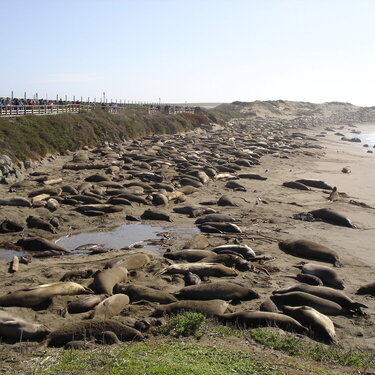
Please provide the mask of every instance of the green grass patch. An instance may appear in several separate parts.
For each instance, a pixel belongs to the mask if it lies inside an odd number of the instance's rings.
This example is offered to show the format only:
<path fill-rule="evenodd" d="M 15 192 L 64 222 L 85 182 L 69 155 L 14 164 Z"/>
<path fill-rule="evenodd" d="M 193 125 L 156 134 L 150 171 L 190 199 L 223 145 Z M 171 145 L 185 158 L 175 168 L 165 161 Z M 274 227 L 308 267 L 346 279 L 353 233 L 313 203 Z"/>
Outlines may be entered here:
<path fill-rule="evenodd" d="M 375 362 L 373 357 L 369 354 L 353 350 L 346 350 L 336 346 L 316 345 L 306 345 L 301 339 L 288 335 L 280 336 L 260 328 L 249 330 L 249 332 L 253 340 L 270 348 L 282 351 L 291 356 L 298 356 L 308 360 L 312 360 L 324 363 L 333 363 L 345 366 L 364 369 L 375 369 Z"/>
<path fill-rule="evenodd" d="M 0 154 L 4 153 L 15 159 L 22 160 L 29 159 L 37 159 L 49 153 L 63 152 L 67 150 L 77 150 L 85 145 L 95 146 L 104 141 L 120 141 L 126 139 L 133 139 L 156 134 L 170 134 L 190 131 L 204 124 L 208 124 L 212 120 L 208 116 L 215 117 L 209 112 L 193 114 L 185 114 L 169 115 L 162 113 L 149 115 L 144 107 L 131 107 L 120 110 L 118 114 L 111 114 L 100 109 L 74 114 L 70 113 L 46 116 L 29 115 L 12 118 L 0 118 Z"/>
<path fill-rule="evenodd" d="M 64 375 L 79 374 L 102 375 L 169 375 L 173 374 L 184 375 L 231 375 L 235 374 L 252 375 L 281 375 L 285 373 L 278 370 L 273 366 L 254 358 L 251 354 L 238 351 L 225 350 L 194 344 L 179 342 L 162 342 L 157 344 L 135 343 L 127 345 L 107 348 L 95 353 L 83 351 L 70 350 L 65 352 L 52 363 L 45 363 L 42 368 L 33 373 L 40 375 Z"/>
<path fill-rule="evenodd" d="M 171 318 L 167 323 L 157 329 L 157 332 L 165 335 L 182 336 L 193 336 L 199 338 L 202 334 L 200 330 L 205 320 L 205 316 L 200 313 L 190 312 L 186 312 Z"/>

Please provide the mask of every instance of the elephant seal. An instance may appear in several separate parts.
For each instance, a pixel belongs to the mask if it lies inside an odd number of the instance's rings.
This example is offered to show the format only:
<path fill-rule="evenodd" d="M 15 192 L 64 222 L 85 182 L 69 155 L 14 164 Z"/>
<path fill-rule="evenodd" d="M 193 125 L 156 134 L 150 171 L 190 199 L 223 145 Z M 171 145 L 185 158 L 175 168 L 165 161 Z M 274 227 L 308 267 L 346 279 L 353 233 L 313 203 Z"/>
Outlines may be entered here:
<path fill-rule="evenodd" d="M 215 254 L 215 253 L 208 256 L 206 257 L 201 260 L 202 262 L 217 263 L 223 264 L 228 267 L 232 267 L 239 270 L 240 271 L 248 271 L 252 268 L 251 264 L 240 256 L 235 255 L 231 254 Z"/>
<path fill-rule="evenodd" d="M 166 195 L 159 193 L 153 193 L 151 196 L 152 199 L 151 200 L 153 205 L 156 206 L 168 206 L 169 200 Z"/>
<path fill-rule="evenodd" d="M 259 307 L 259 309 L 260 311 L 277 313 L 281 313 L 280 311 L 273 301 L 269 298 L 267 298 Z"/>
<path fill-rule="evenodd" d="M 129 304 L 130 300 L 128 296 L 124 294 L 117 294 L 107 298 L 102 301 L 97 305 L 95 307 L 90 316 L 91 319 L 96 319 L 105 320 L 110 319 L 115 316 L 120 314 L 128 304 Z"/>
<path fill-rule="evenodd" d="M 303 292 L 311 294 L 334 302 L 338 304 L 345 309 L 349 311 L 354 311 L 359 312 L 361 307 L 367 308 L 367 306 L 363 304 L 355 302 L 347 296 L 342 292 L 332 288 L 321 286 L 315 286 L 304 284 L 297 284 L 291 287 L 277 290 L 272 293 L 277 294 L 283 294 L 293 292 Z"/>
<path fill-rule="evenodd" d="M 71 295 L 92 293 L 91 290 L 76 283 L 72 282 L 54 282 L 56 283 L 45 284 L 30 288 L 21 289 L 0 297 L 0 306 L 7 306 L 30 307 L 36 306 L 41 304 L 53 297 L 59 295 Z"/>
<path fill-rule="evenodd" d="M 173 208 L 173 211 L 177 213 L 184 214 L 188 215 L 193 217 L 194 215 L 197 211 L 201 211 L 203 216 L 204 215 L 209 214 L 216 213 L 216 210 L 199 206 L 185 206 L 181 207 L 177 207 Z"/>
<path fill-rule="evenodd" d="M 66 310 L 68 313 L 73 314 L 81 313 L 86 312 L 91 310 L 97 305 L 105 299 L 107 298 L 107 295 L 103 294 L 98 294 L 100 295 L 85 295 L 77 297 L 77 298 L 69 303 L 68 304 Z"/>
<path fill-rule="evenodd" d="M 14 221 L 6 219 L 0 225 L 0 233 L 10 233 L 19 232 L 24 230 L 24 227 L 20 224 Z"/>
<path fill-rule="evenodd" d="M 297 240 L 295 241 L 283 241 L 279 242 L 279 248 L 283 251 L 294 256 L 315 260 L 331 263 L 337 266 L 341 266 L 338 254 L 333 250 L 325 246 L 312 241 L 304 240 Z"/>
<path fill-rule="evenodd" d="M 35 216 L 29 216 L 26 220 L 29 229 L 30 228 L 35 228 L 47 231 L 52 233 L 56 233 L 56 231 L 54 227 L 51 224 L 44 220 Z"/>
<path fill-rule="evenodd" d="M 220 206 L 231 206 L 235 207 L 238 206 L 229 196 L 225 195 L 222 195 L 217 202 L 217 205 Z"/>
<path fill-rule="evenodd" d="M 111 295 L 113 291 L 113 287 L 117 284 L 121 282 L 125 282 L 127 278 L 128 272 L 126 268 L 118 266 L 120 267 L 116 267 L 97 272 L 94 276 L 94 280 L 89 287 L 97 294 L 107 294 Z"/>
<path fill-rule="evenodd" d="M 219 254 L 223 252 L 224 251 L 230 251 L 238 254 L 242 256 L 247 260 L 249 260 L 255 257 L 256 255 L 255 253 L 249 246 L 245 245 L 236 245 L 229 244 L 225 245 L 222 245 L 215 247 L 212 251 Z"/>
<path fill-rule="evenodd" d="M 246 188 L 242 185 L 234 181 L 228 181 L 225 186 L 226 188 L 233 189 L 235 191 L 240 191 L 247 192 Z"/>
<path fill-rule="evenodd" d="M 236 224 L 223 222 L 205 222 L 205 223 L 198 225 L 199 229 L 203 232 L 208 233 L 242 233 L 242 230 Z"/>
<path fill-rule="evenodd" d="M 200 218 L 195 221 L 195 224 L 216 223 L 228 223 L 236 221 L 231 217 L 227 215 L 219 214 L 209 214 Z"/>
<path fill-rule="evenodd" d="M 306 305 L 314 308 L 318 311 L 324 314 L 329 315 L 336 315 L 345 314 L 349 312 L 345 309 L 344 309 L 338 304 L 334 302 L 311 294 L 303 292 L 288 292 L 290 293 L 279 294 L 275 294 L 270 297 L 273 302 L 278 306 L 302 306 Z"/>
<path fill-rule="evenodd" d="M 101 214 L 108 213 L 114 213 L 123 211 L 123 208 L 115 205 L 107 204 L 88 204 L 86 205 L 80 206 L 75 209 L 78 212 L 85 214 L 92 211 L 96 212 L 100 212 Z"/>
<path fill-rule="evenodd" d="M 213 276 L 217 277 L 228 276 L 236 276 L 238 275 L 237 271 L 231 268 L 225 266 L 221 264 L 211 263 L 198 262 L 196 263 L 192 263 L 174 264 L 167 267 L 160 271 L 159 274 L 169 273 L 172 274 L 181 274 L 185 275 L 191 272 L 196 274 L 200 277 L 205 276 Z"/>
<path fill-rule="evenodd" d="M 74 279 L 85 279 L 89 278 L 94 275 L 97 270 L 93 269 L 87 269 L 85 270 L 75 270 L 69 271 L 64 274 L 60 280 L 61 281 L 68 281 Z"/>
<path fill-rule="evenodd" d="M 248 179 L 263 180 L 263 181 L 267 180 L 267 177 L 261 176 L 258 174 L 249 173 L 245 173 L 243 174 L 239 174 L 238 177 L 241 178 Z"/>
<path fill-rule="evenodd" d="M 284 182 L 282 186 L 294 189 L 309 191 L 312 190 L 309 187 L 302 183 L 294 181 L 289 181 L 291 182 Z"/>
<path fill-rule="evenodd" d="M 295 277 L 296 280 L 301 282 L 302 283 L 303 283 L 315 286 L 323 286 L 323 282 L 316 276 L 308 274 L 300 273 Z"/>
<path fill-rule="evenodd" d="M 304 185 L 316 188 L 328 190 L 332 190 L 333 189 L 332 186 L 329 185 L 323 181 L 312 179 L 297 179 L 296 182 L 304 184 Z"/>
<path fill-rule="evenodd" d="M 336 289 L 344 289 L 344 283 L 342 279 L 338 275 L 336 271 L 329 267 L 312 263 L 305 263 L 307 264 L 293 266 L 300 269 L 301 269 L 302 273 L 317 276 L 322 281 L 324 285 L 332 287 Z"/>
<path fill-rule="evenodd" d="M 161 290 L 154 289 L 149 287 L 132 284 L 133 285 L 120 285 L 115 287 L 115 293 L 121 293 L 125 294 L 129 297 L 131 302 L 135 302 L 143 300 L 154 302 L 157 302 L 161 304 L 167 304 L 177 302 L 177 298 L 170 294 Z"/>
<path fill-rule="evenodd" d="M 141 216 L 141 219 L 144 220 L 150 220 L 167 221 L 172 222 L 172 221 L 171 217 L 167 214 L 161 211 L 159 211 L 152 209 L 146 209 Z"/>
<path fill-rule="evenodd" d="M 341 214 L 337 213 L 337 212 L 330 209 L 324 208 L 322 209 L 315 210 L 308 212 L 308 213 L 312 215 L 314 218 L 321 219 L 326 222 L 331 224 L 352 228 L 354 229 L 357 228 L 351 221 L 350 219 Z"/>
<path fill-rule="evenodd" d="M 104 268 L 106 269 L 109 268 L 113 268 L 119 266 L 124 267 L 129 271 L 140 269 L 141 269 L 149 263 L 151 262 L 151 254 L 147 255 L 143 253 L 138 253 L 134 254 L 130 254 L 120 259 L 115 259 L 111 261 L 107 262 Z"/>
<path fill-rule="evenodd" d="M 375 282 L 372 282 L 361 286 L 356 292 L 356 294 L 361 295 L 369 294 L 375 296 Z"/>
<path fill-rule="evenodd" d="M 151 316 L 156 317 L 160 317 L 166 315 L 176 314 L 182 311 L 189 311 L 198 312 L 208 317 L 221 315 L 225 312 L 229 304 L 228 302 L 218 299 L 213 300 L 200 301 L 192 300 L 188 300 L 180 301 L 158 307 L 152 314 Z"/>
<path fill-rule="evenodd" d="M 197 275 L 191 272 L 190 272 L 184 276 L 184 278 L 185 286 L 196 285 L 202 284 L 201 283 L 201 278 Z"/>
<path fill-rule="evenodd" d="M 70 251 L 64 247 L 58 245 L 52 242 L 40 237 L 31 237 L 29 238 L 25 238 L 18 240 L 16 244 L 17 246 L 21 246 L 24 250 L 31 251 L 48 251 L 53 250 L 65 253 L 70 253 Z"/>
<path fill-rule="evenodd" d="M 32 206 L 31 202 L 27 199 L 22 197 L 12 197 L 14 198 L 6 199 L 1 199 L 0 202 L 0 206 L 9 206 L 28 207 L 32 207 Z"/>
<path fill-rule="evenodd" d="M 336 338 L 336 334 L 334 325 L 330 318 L 311 307 L 305 306 L 294 307 L 288 306 L 284 306 L 283 310 L 285 314 L 292 317 L 304 326 L 309 328 L 312 333 L 317 336 L 330 343 L 334 343 Z"/>
<path fill-rule="evenodd" d="M 0 310 L 0 337 L 13 339 L 18 340 L 36 340 L 44 338 L 50 332 L 49 329 L 41 324 L 36 323 L 32 323 L 24 320 L 9 313 Z"/>
<path fill-rule="evenodd" d="M 291 331 L 299 333 L 306 333 L 307 329 L 304 327 L 297 321 L 289 316 L 278 313 L 259 311 L 244 311 L 236 313 L 223 314 L 218 317 L 219 321 L 225 323 L 229 322 L 234 324 L 239 327 L 247 329 L 247 328 L 264 327 L 275 326 L 284 330 Z"/>
<path fill-rule="evenodd" d="M 51 187 L 45 187 L 41 189 L 30 192 L 28 195 L 29 198 L 32 198 L 42 194 L 47 194 L 51 196 L 60 196 L 62 192 L 62 189 L 58 187 L 54 187 L 50 186 Z"/>
<path fill-rule="evenodd" d="M 208 250 L 184 249 L 186 250 L 184 250 L 164 253 L 163 256 L 164 257 L 168 259 L 175 260 L 184 260 L 190 262 L 195 262 L 212 255 L 212 251 Z"/>
<path fill-rule="evenodd" d="M 54 346 L 59 347 L 64 345 L 73 340 L 101 339 L 104 331 L 110 331 L 116 334 L 121 341 L 139 341 L 144 339 L 144 337 L 139 331 L 113 320 L 87 320 L 89 321 L 71 322 L 63 325 L 54 331 L 50 333 L 47 339 L 49 346 Z"/>
<path fill-rule="evenodd" d="M 228 301 L 232 300 L 237 303 L 242 300 L 250 300 L 254 299 L 259 298 L 259 294 L 253 290 L 246 287 L 241 286 L 237 284 L 225 282 L 215 282 L 211 283 L 207 283 L 198 285 L 188 286 L 182 289 L 174 294 L 177 298 L 182 299 L 199 300 L 203 300 L 220 299 Z"/>

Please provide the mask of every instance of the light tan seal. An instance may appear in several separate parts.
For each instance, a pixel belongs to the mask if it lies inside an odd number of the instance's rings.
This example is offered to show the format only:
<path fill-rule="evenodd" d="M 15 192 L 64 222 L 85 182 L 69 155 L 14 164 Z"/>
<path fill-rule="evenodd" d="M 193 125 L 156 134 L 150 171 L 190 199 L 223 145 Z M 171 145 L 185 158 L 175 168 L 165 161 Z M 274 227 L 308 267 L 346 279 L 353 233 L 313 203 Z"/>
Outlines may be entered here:
<path fill-rule="evenodd" d="M 72 295 L 92 293 L 91 290 L 74 282 L 54 282 L 56 283 L 45 284 L 34 287 L 19 290 L 0 297 L 0 306 L 8 306 L 31 307 L 39 305 L 45 302 L 51 298 L 58 295 Z"/>

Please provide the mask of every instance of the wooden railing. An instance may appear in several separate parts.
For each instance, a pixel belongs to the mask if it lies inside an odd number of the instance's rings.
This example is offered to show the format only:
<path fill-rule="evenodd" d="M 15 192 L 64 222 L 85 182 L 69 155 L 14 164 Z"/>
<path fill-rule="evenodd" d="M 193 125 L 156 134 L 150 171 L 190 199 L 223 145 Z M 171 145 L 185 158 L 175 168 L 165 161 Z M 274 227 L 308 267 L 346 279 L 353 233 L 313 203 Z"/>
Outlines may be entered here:
<path fill-rule="evenodd" d="M 0 116 L 19 116 L 32 114 L 37 115 L 45 115 L 63 113 L 78 113 L 82 108 L 90 106 L 79 105 L 81 104 L 74 104 L 58 105 L 52 104 L 54 105 L 10 105 L 0 106 Z"/>

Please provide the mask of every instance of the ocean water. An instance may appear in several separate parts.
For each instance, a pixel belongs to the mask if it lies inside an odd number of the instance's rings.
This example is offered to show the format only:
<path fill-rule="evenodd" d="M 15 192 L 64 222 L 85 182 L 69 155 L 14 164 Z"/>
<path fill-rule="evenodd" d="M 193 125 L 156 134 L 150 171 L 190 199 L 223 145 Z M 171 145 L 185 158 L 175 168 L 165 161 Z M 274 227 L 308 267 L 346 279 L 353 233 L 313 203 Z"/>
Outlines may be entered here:
<path fill-rule="evenodd" d="M 354 137 L 358 138 L 363 142 L 359 143 L 362 145 L 367 144 L 371 147 L 375 145 L 375 126 L 374 128 L 374 132 L 366 132 L 358 134 L 354 133 L 350 133 L 346 136 L 349 138 L 354 138 Z"/>

